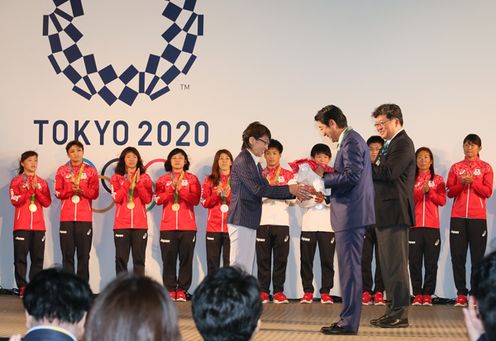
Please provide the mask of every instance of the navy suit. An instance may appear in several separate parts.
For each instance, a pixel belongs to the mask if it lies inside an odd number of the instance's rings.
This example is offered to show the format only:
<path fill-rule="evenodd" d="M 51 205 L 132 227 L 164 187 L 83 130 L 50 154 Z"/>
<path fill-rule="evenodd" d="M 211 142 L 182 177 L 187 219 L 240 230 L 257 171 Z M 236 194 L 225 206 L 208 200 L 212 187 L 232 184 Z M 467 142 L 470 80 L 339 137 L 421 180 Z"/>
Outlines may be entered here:
<path fill-rule="evenodd" d="M 229 207 L 228 222 L 229 237 L 231 242 L 230 259 L 230 264 L 244 267 L 247 272 L 251 274 L 253 269 L 255 255 L 256 231 L 260 224 L 262 208 L 262 197 L 266 197 L 276 199 L 286 199 L 292 197 L 287 186 L 270 186 L 266 178 L 263 176 L 261 167 L 255 163 L 251 153 L 247 149 L 243 149 L 236 158 L 233 163 L 230 180 L 231 186 L 231 199 Z"/>
<path fill-rule="evenodd" d="M 28 331 L 28 333 L 23 337 L 23 341 L 74 341 L 74 338 L 67 334 L 63 332 L 53 329 L 43 327 Z"/>
<path fill-rule="evenodd" d="M 262 209 L 262 197 L 266 197 L 276 199 L 283 199 L 292 198 L 291 194 L 288 186 L 270 186 L 266 178 L 262 175 L 261 171 L 254 162 L 253 158 L 247 149 L 243 149 L 235 159 L 232 166 L 230 182 L 232 195 L 229 207 L 228 223 L 243 226 L 255 230 L 259 227 Z"/>
<path fill-rule="evenodd" d="M 375 223 L 374 198 L 374 190 L 372 178 L 371 164 L 368 146 L 362 137 L 353 130 L 343 131 L 344 136 L 335 159 L 334 167 L 335 173 L 325 173 L 324 178 L 325 187 L 332 189 L 330 201 L 331 209 L 331 222 L 335 232 L 340 282 L 343 301 L 343 308 L 338 325 L 348 330 L 357 332 L 360 323 L 362 283 L 361 263 L 363 244 L 363 237 L 367 226 Z"/>

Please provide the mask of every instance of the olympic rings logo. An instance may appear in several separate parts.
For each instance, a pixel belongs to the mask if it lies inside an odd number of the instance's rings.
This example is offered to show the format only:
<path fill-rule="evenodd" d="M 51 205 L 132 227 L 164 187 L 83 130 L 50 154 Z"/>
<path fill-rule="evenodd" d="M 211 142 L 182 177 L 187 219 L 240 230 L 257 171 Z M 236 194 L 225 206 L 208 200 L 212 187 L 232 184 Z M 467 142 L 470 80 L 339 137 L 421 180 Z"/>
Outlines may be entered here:
<path fill-rule="evenodd" d="M 107 183 L 110 181 L 110 177 L 105 175 L 105 174 L 108 169 L 113 163 L 117 163 L 119 159 L 115 158 L 108 161 L 102 168 L 99 178 L 103 187 L 105 191 L 111 194 L 111 189 Z M 96 213 L 103 213 L 108 211 L 112 209 L 116 203 L 112 200 L 110 204 L 103 208 L 92 208 L 92 211 Z M 144 168 L 147 170 L 151 166 L 156 163 L 164 164 L 166 161 L 166 159 L 157 158 L 152 160 L 145 164 Z M 154 201 L 152 201 L 147 208 L 147 212 L 151 211 L 156 205 Z M 96 169 L 96 166 L 89 160 L 83 157 L 83 161 Z M 152 179 L 153 190 L 155 190 L 155 183 Z"/>
<path fill-rule="evenodd" d="M 95 95 L 99 96 L 110 106 L 118 100 L 131 106 L 139 94 L 146 94 L 150 99 L 154 100 L 170 91 L 169 85 L 182 73 L 186 75 L 197 58 L 194 51 L 198 36 L 203 36 L 203 16 L 195 12 L 196 1 L 185 0 L 182 6 L 167 0 L 162 16 L 170 26 L 161 35 L 165 42 L 165 46 L 160 53 L 149 53 L 145 69 L 140 70 L 133 65 L 129 65 L 122 73 L 117 70 L 111 64 L 102 68 L 98 63 L 94 54 L 82 51 L 79 44 L 84 35 L 76 26 L 77 18 L 84 15 L 82 0 L 71 0 L 67 5 L 67 0 L 53 0 L 56 9 L 50 14 L 43 16 L 43 36 L 47 36 L 51 52 L 48 58 L 56 74 L 62 74 L 72 83 L 74 92 L 89 100 Z M 67 11 L 64 7 L 71 7 Z"/>

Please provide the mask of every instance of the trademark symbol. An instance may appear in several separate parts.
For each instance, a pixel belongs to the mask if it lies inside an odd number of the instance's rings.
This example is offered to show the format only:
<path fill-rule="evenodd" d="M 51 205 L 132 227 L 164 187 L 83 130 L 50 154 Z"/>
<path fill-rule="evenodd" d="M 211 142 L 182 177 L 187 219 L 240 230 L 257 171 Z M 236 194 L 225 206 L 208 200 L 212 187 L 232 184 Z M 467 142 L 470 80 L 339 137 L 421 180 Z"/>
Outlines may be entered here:
<path fill-rule="evenodd" d="M 181 90 L 189 90 L 190 88 L 190 84 L 180 84 L 181 88 Z"/>

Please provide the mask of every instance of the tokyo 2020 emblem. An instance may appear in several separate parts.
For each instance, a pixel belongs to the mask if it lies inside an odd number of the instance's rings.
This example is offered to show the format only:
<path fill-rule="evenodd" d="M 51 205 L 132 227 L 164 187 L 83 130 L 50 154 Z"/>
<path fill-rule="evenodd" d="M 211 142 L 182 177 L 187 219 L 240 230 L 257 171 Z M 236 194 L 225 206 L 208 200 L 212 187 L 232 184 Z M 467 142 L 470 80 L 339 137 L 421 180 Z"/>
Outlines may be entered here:
<path fill-rule="evenodd" d="M 169 23 L 168 28 L 163 32 L 158 32 L 166 43 L 160 55 L 150 53 L 144 70 L 140 70 L 132 64 L 121 72 L 115 69 L 112 64 L 102 67 L 94 54 L 83 52 L 77 44 L 83 39 L 83 34 L 76 26 L 77 18 L 84 15 L 82 0 L 52 0 L 56 7 L 53 13 L 43 16 L 43 36 L 47 37 L 50 45 L 51 53 L 48 58 L 53 68 L 57 74 L 63 74 L 73 85 L 72 90 L 83 97 L 89 100 L 95 95 L 100 96 L 109 106 L 119 100 L 131 106 L 139 94 L 146 94 L 150 99 L 154 100 L 170 91 L 169 85 L 181 74 L 187 74 L 197 57 L 193 54 L 198 37 L 203 35 L 203 15 L 199 15 L 195 11 L 196 0 L 189 0 L 175 1 L 165 0 L 165 8 L 162 13 L 163 19 Z M 138 81 L 131 82 L 138 77 Z"/>

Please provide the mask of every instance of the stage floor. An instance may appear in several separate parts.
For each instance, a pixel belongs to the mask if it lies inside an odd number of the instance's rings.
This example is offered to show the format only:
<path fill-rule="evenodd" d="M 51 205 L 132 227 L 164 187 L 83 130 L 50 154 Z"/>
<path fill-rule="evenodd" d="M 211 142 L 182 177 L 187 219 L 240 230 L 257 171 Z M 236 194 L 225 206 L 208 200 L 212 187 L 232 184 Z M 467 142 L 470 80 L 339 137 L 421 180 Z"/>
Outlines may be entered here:
<path fill-rule="evenodd" d="M 462 310 L 449 305 L 437 305 L 430 307 L 410 307 L 410 328 L 394 329 L 383 329 L 370 326 L 368 321 L 372 318 L 382 315 L 384 307 L 367 306 L 363 308 L 359 336 L 326 336 L 319 333 L 320 327 L 337 320 L 342 304 L 328 305 L 323 305 L 317 302 L 309 305 L 303 305 L 296 302 L 280 305 L 269 303 L 264 305 L 264 312 L 262 316 L 262 327 L 260 333 L 255 337 L 255 341 L 269 340 L 273 341 L 282 340 L 286 341 L 297 340 L 365 340 L 369 341 L 382 340 L 423 340 L 427 339 L 436 340 L 467 340 Z M 0 337 L 9 337 L 12 333 L 25 333 L 24 316 L 21 300 L 16 296 L 0 296 Z M 178 311 L 181 334 L 185 341 L 202 340 L 192 320 L 190 302 L 184 303 L 175 303 Z"/>

